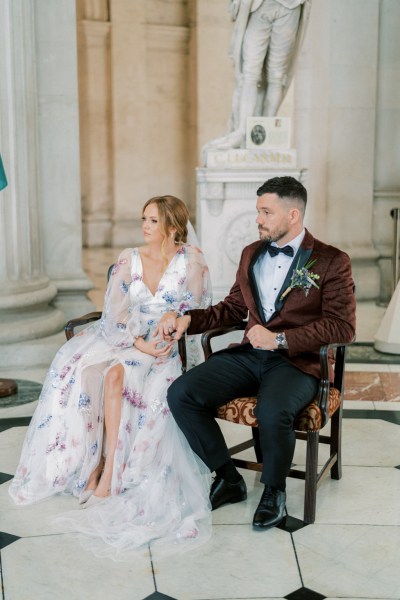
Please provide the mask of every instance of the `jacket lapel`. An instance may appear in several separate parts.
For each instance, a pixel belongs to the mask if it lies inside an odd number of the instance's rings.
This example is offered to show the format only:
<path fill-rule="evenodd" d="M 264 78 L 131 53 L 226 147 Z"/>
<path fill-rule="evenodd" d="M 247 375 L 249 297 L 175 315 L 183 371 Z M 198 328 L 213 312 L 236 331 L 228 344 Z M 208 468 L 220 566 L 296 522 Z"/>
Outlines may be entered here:
<path fill-rule="evenodd" d="M 254 272 L 254 268 L 255 264 L 260 256 L 264 255 L 267 249 L 267 244 L 265 243 L 256 249 L 250 262 L 248 273 L 250 287 L 255 303 L 258 313 L 262 322 L 266 325 L 266 322 L 264 314 L 258 288 L 255 277 Z"/>
<path fill-rule="evenodd" d="M 286 277 L 275 302 L 275 312 L 270 316 L 269 322 L 279 313 L 282 308 L 285 301 L 288 295 L 283 298 L 281 297 L 290 285 L 292 275 L 294 270 L 303 268 L 307 263 L 312 253 L 313 248 L 305 248 L 301 246 L 300 247 L 293 260 L 289 269 Z"/>

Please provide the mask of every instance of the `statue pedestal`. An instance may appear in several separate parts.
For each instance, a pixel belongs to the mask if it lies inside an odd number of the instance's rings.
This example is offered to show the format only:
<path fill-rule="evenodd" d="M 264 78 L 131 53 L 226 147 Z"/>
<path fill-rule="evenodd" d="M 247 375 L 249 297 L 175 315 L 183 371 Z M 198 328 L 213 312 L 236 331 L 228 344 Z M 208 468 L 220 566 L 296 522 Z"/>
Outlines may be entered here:
<path fill-rule="evenodd" d="M 220 164 L 225 160 L 225 166 L 220 168 L 207 166 L 196 170 L 197 191 L 197 213 L 196 228 L 199 241 L 209 267 L 213 291 L 213 304 L 225 297 L 235 280 L 236 272 L 242 249 L 259 238 L 256 222 L 256 190 L 268 179 L 278 176 L 291 176 L 304 183 L 305 171 L 294 167 L 281 167 L 269 166 L 268 159 L 272 159 L 273 150 L 231 150 L 224 152 L 209 152 L 206 164 Z M 275 151 L 284 154 L 291 151 Z"/>
<path fill-rule="evenodd" d="M 374 340 L 374 346 L 376 350 L 384 353 L 395 354 L 400 354 L 400 281 L 399 281 L 389 304 L 387 308 Z"/>

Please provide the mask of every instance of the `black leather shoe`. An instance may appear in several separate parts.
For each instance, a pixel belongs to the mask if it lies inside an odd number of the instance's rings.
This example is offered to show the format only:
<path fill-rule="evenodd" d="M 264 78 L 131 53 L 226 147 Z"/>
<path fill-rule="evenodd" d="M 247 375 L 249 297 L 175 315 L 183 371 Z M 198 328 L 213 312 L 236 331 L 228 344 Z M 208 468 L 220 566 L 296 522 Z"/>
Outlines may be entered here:
<path fill-rule="evenodd" d="M 213 481 L 210 492 L 210 500 L 213 511 L 222 505 L 230 503 L 230 504 L 239 502 L 245 500 L 247 497 L 247 489 L 243 477 L 240 478 L 239 482 L 232 484 L 217 476 Z"/>
<path fill-rule="evenodd" d="M 258 529 L 262 528 L 264 529 L 273 527 L 277 525 L 283 520 L 286 498 L 286 493 L 270 486 L 265 486 L 265 488 L 258 506 L 255 512 L 253 520 L 253 527 Z"/>

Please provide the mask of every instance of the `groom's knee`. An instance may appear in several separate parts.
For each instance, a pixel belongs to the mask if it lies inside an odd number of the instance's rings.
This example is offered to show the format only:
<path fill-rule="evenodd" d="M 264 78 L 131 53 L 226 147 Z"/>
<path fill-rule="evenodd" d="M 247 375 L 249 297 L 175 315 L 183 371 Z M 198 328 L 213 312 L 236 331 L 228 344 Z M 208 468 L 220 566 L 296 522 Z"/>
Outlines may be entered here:
<path fill-rule="evenodd" d="M 178 411 L 183 399 L 185 398 L 186 392 L 186 382 L 184 376 L 180 376 L 172 383 L 168 389 L 167 394 L 167 401 L 172 414 L 176 411 Z"/>

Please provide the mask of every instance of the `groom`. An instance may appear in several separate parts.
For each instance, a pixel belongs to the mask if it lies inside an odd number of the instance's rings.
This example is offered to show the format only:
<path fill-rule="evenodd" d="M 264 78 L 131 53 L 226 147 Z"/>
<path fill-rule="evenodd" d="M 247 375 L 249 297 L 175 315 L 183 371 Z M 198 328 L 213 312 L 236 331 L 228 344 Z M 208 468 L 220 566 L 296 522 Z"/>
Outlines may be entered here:
<path fill-rule="evenodd" d="M 295 444 L 294 420 L 297 414 L 310 403 L 317 393 L 320 374 L 319 347 L 332 342 L 351 342 L 355 333 L 355 299 L 350 260 L 347 254 L 314 238 L 302 225 L 308 196 L 305 187 L 291 176 L 268 179 L 257 191 L 257 218 L 260 240 L 243 249 L 235 281 L 226 299 L 206 309 L 192 310 L 173 321 L 176 332 L 175 339 L 179 339 L 185 331 L 194 334 L 223 325 L 232 325 L 249 318 L 242 343 L 238 346 L 215 353 L 205 362 L 178 378 L 169 388 L 168 401 L 172 414 L 194 451 L 216 475 L 210 493 L 212 509 L 247 499 L 245 482 L 233 463 L 215 417 L 215 409 L 237 397 L 257 395 L 255 414 L 258 422 L 263 461 L 262 482 L 265 487 L 252 521 L 255 528 L 268 528 L 279 524 L 284 517 L 286 480 L 292 461 Z"/>

